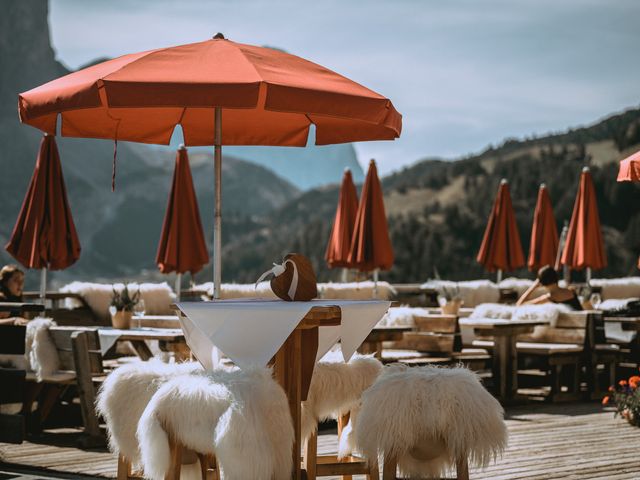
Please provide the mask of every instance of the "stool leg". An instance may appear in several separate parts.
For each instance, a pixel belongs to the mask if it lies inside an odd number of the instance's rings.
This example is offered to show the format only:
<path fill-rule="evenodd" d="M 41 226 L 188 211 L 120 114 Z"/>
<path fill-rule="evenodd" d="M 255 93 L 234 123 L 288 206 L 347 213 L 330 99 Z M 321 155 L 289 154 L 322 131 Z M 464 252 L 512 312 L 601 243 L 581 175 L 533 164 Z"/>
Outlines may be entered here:
<path fill-rule="evenodd" d="M 396 480 L 397 460 L 395 457 L 385 457 L 383 465 L 383 480 Z"/>
<path fill-rule="evenodd" d="M 304 444 L 304 452 L 303 467 L 306 471 L 306 480 L 315 480 L 317 475 L 317 431 L 312 433 L 308 440 Z"/>
<path fill-rule="evenodd" d="M 131 464 L 128 459 L 123 456 L 119 454 L 118 456 L 117 473 L 117 480 L 128 480 L 131 475 Z"/>
<path fill-rule="evenodd" d="M 337 421 L 338 437 L 338 441 L 341 438 L 343 429 L 345 428 L 349 421 L 350 417 L 350 412 L 347 412 L 346 414 L 339 416 Z M 340 477 L 343 480 L 352 480 L 352 476 L 350 475 L 344 475 Z"/>
<path fill-rule="evenodd" d="M 456 468 L 457 476 L 456 474 L 457 480 L 469 480 L 469 474 L 467 457 L 465 455 L 465 457 L 461 459 L 457 462 Z"/>
<path fill-rule="evenodd" d="M 170 437 L 169 441 L 170 445 L 170 453 L 171 457 L 170 466 L 169 470 L 165 476 L 165 480 L 179 480 L 180 478 L 181 467 L 182 459 L 182 446 L 171 437 Z"/>
<path fill-rule="evenodd" d="M 368 468 L 369 466 L 369 472 L 366 476 L 367 480 L 379 480 L 379 466 L 377 460 L 378 459 L 374 459 L 369 463 Z"/>

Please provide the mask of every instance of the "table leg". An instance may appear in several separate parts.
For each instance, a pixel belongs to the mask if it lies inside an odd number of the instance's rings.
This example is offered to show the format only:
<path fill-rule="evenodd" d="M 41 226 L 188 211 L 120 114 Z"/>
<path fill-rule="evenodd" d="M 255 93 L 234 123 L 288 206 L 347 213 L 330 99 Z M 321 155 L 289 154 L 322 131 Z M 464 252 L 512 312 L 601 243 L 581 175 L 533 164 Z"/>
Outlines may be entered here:
<path fill-rule="evenodd" d="M 144 361 L 146 361 L 153 357 L 153 354 L 144 340 L 130 340 L 130 344 L 134 349 L 137 355 Z"/>
<path fill-rule="evenodd" d="M 301 403 L 306 397 L 310 383 L 318 347 L 318 328 L 305 330 L 295 329 L 275 355 L 274 368 L 274 376 L 276 380 L 284 389 L 288 399 L 294 427 L 293 466 L 292 478 L 296 480 L 302 479 L 304 474 L 301 468 Z"/>
<path fill-rule="evenodd" d="M 503 336 L 494 336 L 494 343 L 493 374 L 496 391 L 500 399 L 507 400 L 513 399 L 516 395 L 517 391 L 517 361 L 516 340 L 515 336 L 509 335 Z"/>

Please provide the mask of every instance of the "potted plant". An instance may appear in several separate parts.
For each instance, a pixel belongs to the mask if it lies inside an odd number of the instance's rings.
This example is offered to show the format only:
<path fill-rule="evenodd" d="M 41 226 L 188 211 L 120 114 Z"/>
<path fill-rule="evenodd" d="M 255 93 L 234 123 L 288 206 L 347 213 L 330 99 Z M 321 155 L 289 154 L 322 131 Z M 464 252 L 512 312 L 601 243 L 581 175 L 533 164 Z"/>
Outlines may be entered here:
<path fill-rule="evenodd" d="M 603 406 L 612 403 L 615 405 L 616 411 L 615 416 L 619 415 L 628 421 L 631 425 L 640 426 L 640 376 L 635 375 L 626 380 L 620 380 L 617 385 L 609 388 L 610 395 L 605 397 L 602 402 Z"/>
<path fill-rule="evenodd" d="M 130 328 L 133 309 L 140 299 L 140 293 L 139 289 L 134 294 L 130 294 L 128 284 L 125 283 L 123 288 L 119 291 L 114 287 L 111 301 L 112 313 L 111 319 L 112 319 L 113 328 L 126 329 Z"/>
<path fill-rule="evenodd" d="M 443 314 L 452 315 L 457 315 L 463 303 L 457 283 L 454 283 L 452 287 L 448 288 L 443 284 L 441 288 L 441 293 L 445 300 L 445 304 L 441 306 Z"/>

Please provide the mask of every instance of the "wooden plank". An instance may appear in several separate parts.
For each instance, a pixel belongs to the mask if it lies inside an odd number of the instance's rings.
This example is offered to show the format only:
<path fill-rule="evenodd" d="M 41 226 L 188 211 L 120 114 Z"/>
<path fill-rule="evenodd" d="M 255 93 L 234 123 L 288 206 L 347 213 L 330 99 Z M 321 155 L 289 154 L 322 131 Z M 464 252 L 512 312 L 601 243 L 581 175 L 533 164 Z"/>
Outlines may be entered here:
<path fill-rule="evenodd" d="M 453 352 L 454 348 L 455 334 L 442 334 L 419 332 L 405 332 L 403 340 L 403 344 L 406 348 L 423 352 L 427 352 L 448 353 Z"/>
<path fill-rule="evenodd" d="M 447 315 L 443 314 L 437 315 L 418 316 L 414 316 L 414 322 L 418 330 L 425 332 L 448 333 L 455 333 L 457 330 L 457 316 L 453 315 Z"/>

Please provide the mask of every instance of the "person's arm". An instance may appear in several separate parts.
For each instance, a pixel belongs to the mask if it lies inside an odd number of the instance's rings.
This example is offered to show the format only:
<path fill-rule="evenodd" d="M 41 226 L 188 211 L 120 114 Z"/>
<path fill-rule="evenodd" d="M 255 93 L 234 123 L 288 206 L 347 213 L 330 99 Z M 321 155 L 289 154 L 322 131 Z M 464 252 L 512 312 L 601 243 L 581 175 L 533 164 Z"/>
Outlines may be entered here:
<path fill-rule="evenodd" d="M 26 325 L 28 322 L 28 320 L 20 317 L 9 317 L 11 318 L 6 318 L 0 319 L 0 325 Z"/>
<path fill-rule="evenodd" d="M 516 303 L 516 306 L 519 306 L 525 303 L 527 303 L 527 301 L 533 292 L 538 288 L 540 284 L 539 280 L 536 279 L 533 283 L 523 294 L 518 300 Z"/>
<path fill-rule="evenodd" d="M 526 305 L 532 305 L 548 303 L 552 301 L 551 298 L 551 294 L 547 293 L 545 294 L 537 297 L 524 303 Z"/>

